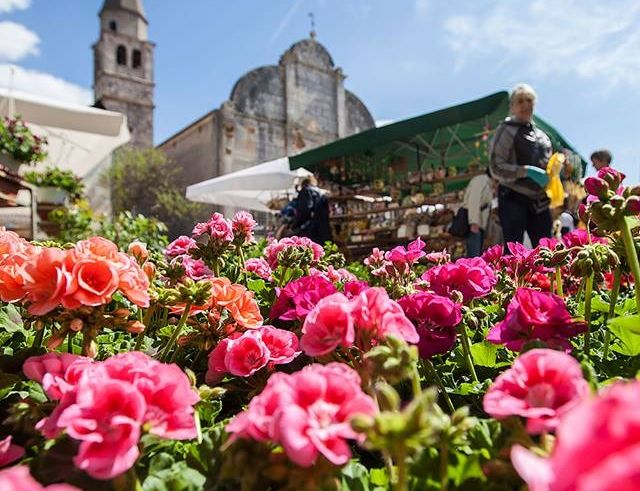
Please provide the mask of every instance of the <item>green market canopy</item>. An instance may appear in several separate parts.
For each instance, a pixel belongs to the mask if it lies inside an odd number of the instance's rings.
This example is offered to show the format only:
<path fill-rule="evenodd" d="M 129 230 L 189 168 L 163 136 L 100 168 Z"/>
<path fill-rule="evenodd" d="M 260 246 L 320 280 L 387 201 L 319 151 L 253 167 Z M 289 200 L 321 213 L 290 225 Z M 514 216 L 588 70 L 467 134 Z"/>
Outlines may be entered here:
<path fill-rule="evenodd" d="M 370 183 L 377 179 L 389 184 L 411 173 L 427 172 L 431 169 L 456 167 L 450 174 L 465 174 L 469 168 L 482 168 L 488 164 L 487 146 L 492 134 L 499 122 L 507 116 L 509 107 L 509 96 L 505 90 L 476 100 L 362 132 L 288 158 L 292 169 L 303 167 L 319 174 L 322 178 L 347 184 Z M 535 123 L 549 135 L 555 151 L 565 151 L 574 168 L 574 177 L 580 178 L 586 168 L 586 162 L 554 128 L 539 117 L 535 117 Z M 457 180 L 446 185 L 448 191 L 462 187 L 466 184 Z"/>

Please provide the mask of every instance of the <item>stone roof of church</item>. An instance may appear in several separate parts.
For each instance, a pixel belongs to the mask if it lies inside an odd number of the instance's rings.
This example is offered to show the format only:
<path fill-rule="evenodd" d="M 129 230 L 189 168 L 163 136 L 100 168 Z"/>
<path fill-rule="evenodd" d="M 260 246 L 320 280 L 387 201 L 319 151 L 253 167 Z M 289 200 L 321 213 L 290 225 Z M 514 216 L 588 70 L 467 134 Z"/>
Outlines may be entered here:
<path fill-rule="evenodd" d="M 105 0 L 101 13 L 105 10 L 126 10 L 139 15 L 146 20 L 144 9 L 142 2 L 142 0 Z"/>
<path fill-rule="evenodd" d="M 280 59 L 280 63 L 283 64 L 288 61 L 296 61 L 328 69 L 334 67 L 333 59 L 327 49 L 320 43 L 313 38 L 307 38 L 295 43 L 284 53 Z"/>

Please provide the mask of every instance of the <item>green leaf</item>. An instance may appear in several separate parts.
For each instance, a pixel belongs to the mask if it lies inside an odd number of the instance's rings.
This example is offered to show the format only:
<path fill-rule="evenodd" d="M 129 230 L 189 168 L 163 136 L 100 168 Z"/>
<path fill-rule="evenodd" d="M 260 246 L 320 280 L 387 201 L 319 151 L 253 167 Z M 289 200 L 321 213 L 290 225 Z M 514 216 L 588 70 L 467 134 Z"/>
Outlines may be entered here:
<path fill-rule="evenodd" d="M 24 329 L 21 316 L 15 306 L 9 304 L 0 309 L 0 328 L 8 332 L 12 332 L 24 331 Z"/>
<path fill-rule="evenodd" d="M 619 316 L 623 316 L 627 314 L 636 310 L 635 300 L 632 298 L 626 298 L 624 302 L 618 301 L 614 309 L 615 314 Z M 592 311 L 597 312 L 608 313 L 610 306 L 609 299 L 605 297 L 597 296 L 592 297 Z"/>
<path fill-rule="evenodd" d="M 630 315 L 631 316 L 617 317 L 610 320 L 607 325 L 609 329 L 620 340 L 620 345 L 612 347 L 617 352 L 629 356 L 635 356 L 640 354 L 640 314 Z"/>
<path fill-rule="evenodd" d="M 499 347 L 496 345 L 483 340 L 482 342 L 471 345 L 470 349 L 474 364 L 477 365 L 487 367 L 494 367 L 496 364 L 496 357 Z"/>
<path fill-rule="evenodd" d="M 250 279 L 247 283 L 248 289 L 256 293 L 258 293 L 265 289 L 265 281 L 262 279 Z"/>
<path fill-rule="evenodd" d="M 170 462 L 171 458 L 165 455 L 161 454 L 156 457 L 161 458 L 161 462 L 156 463 L 152 463 L 151 469 L 153 470 L 144 481 L 143 486 L 143 491 L 197 491 L 202 490 L 206 480 L 205 476 L 190 467 L 183 461 L 174 464 L 167 468 L 163 468 L 161 464 Z"/>
<path fill-rule="evenodd" d="M 341 487 L 343 491 L 370 491 L 369 482 L 369 473 L 366 467 L 360 463 L 352 459 L 341 471 L 342 476 L 341 483 Z"/>

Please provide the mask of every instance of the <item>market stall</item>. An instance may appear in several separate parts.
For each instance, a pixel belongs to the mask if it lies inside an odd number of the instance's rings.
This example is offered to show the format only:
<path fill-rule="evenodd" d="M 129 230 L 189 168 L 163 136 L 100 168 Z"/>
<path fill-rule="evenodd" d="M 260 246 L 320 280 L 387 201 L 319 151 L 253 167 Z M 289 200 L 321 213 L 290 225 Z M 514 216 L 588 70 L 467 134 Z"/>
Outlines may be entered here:
<path fill-rule="evenodd" d="M 463 198 L 465 188 L 470 178 L 484 172 L 488 164 L 487 147 L 496 126 L 508 113 L 509 101 L 507 92 L 499 92 L 483 98 L 360 133 L 291 157 L 291 169 L 303 167 L 314 172 L 321 179 L 321 185 L 330 190 L 331 216 L 334 239 L 351 258 L 359 257 L 377 246 L 386 248 L 421 236 L 432 250 L 448 249 L 454 255 L 462 254 L 463 248 L 461 240 L 448 234 L 447 229 Z M 567 157 L 562 177 L 567 181 L 577 181 L 583 175 L 586 163 L 560 134 L 546 122 L 536 116 L 535 121 L 549 136 L 556 152 L 562 152 Z"/>

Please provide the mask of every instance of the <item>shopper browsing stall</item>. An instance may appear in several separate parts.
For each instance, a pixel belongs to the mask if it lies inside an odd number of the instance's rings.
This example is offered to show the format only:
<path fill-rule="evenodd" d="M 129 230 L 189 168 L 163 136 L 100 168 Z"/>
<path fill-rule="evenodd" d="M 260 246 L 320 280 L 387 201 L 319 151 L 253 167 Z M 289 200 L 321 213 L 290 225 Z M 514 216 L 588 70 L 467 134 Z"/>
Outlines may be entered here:
<path fill-rule="evenodd" d="M 463 207 L 468 210 L 469 232 L 466 238 L 466 257 L 476 257 L 481 255 L 485 233 L 489 223 L 491 203 L 494 195 L 493 188 L 494 190 L 493 181 L 487 173 L 473 177 L 470 181 L 465 191 Z"/>
<path fill-rule="evenodd" d="M 499 216 L 505 242 L 522 242 L 526 230 L 534 248 L 539 243 L 540 239 L 551 235 L 552 219 L 549 207 L 549 199 L 545 190 L 549 178 L 546 172 L 547 164 L 551 154 L 551 143 L 549 137 L 533 123 L 533 113 L 537 97 L 535 92 L 529 85 L 519 84 L 510 93 L 510 115 L 498 127 L 489 148 L 491 174 L 499 182 L 498 195 Z"/>
<path fill-rule="evenodd" d="M 297 197 L 297 206 L 296 215 L 291 226 L 295 235 L 304 236 L 309 238 L 319 244 L 332 240 L 329 222 L 329 205 L 327 199 L 317 186 L 317 182 L 315 177 L 311 176 L 302 180 L 301 188 Z"/>

